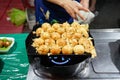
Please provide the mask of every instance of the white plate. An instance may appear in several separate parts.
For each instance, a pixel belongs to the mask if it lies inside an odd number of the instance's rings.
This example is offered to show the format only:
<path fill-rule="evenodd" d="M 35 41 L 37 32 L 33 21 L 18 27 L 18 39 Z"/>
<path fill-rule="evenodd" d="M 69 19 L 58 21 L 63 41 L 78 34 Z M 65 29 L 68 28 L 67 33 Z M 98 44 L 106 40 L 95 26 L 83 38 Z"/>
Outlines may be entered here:
<path fill-rule="evenodd" d="M 9 45 L 11 46 L 9 46 L 5 49 L 1 50 L 0 48 L 0 53 L 4 53 L 8 52 L 13 45 L 14 45 L 15 41 L 15 39 L 11 37 L 0 37 L 0 39 L 4 39 L 4 38 L 12 41 L 13 42 Z"/>

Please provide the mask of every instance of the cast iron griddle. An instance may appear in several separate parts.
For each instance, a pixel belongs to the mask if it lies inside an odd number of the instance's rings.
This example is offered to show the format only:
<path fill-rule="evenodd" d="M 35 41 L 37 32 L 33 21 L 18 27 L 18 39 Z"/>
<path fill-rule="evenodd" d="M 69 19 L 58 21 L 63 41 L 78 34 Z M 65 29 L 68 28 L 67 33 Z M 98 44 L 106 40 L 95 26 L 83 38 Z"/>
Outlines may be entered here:
<path fill-rule="evenodd" d="M 34 31 L 39 27 L 41 26 L 39 25 L 35 25 L 33 29 L 28 36 L 26 40 L 26 47 L 29 58 L 29 60 L 30 62 L 34 60 L 35 57 L 39 57 L 41 61 L 41 64 L 45 66 L 50 66 L 48 67 L 53 66 L 58 66 L 56 65 L 61 66 L 66 66 L 76 64 L 81 62 L 89 58 L 91 58 L 91 54 L 90 53 L 86 53 L 81 55 L 73 55 L 75 54 L 69 55 L 62 55 L 64 54 L 56 55 L 49 55 L 51 56 L 45 55 L 40 55 L 36 52 L 35 48 L 31 46 L 33 42 L 33 39 L 36 38 L 36 34 L 33 34 L 33 30 Z"/>

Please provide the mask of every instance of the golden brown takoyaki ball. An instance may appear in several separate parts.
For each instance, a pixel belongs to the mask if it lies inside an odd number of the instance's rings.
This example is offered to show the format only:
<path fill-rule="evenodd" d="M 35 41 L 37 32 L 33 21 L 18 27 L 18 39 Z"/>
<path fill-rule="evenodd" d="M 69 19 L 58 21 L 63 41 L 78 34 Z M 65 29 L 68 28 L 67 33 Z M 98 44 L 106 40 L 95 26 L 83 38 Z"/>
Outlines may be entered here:
<path fill-rule="evenodd" d="M 74 53 L 74 54 L 78 55 L 79 54 L 84 54 L 84 50 L 85 51 L 83 46 L 81 45 L 76 45 L 76 47 L 75 45 L 73 49 Z"/>
<path fill-rule="evenodd" d="M 62 49 L 62 53 L 65 55 L 69 55 L 73 53 L 73 47 L 70 45 L 65 45 Z"/>
<path fill-rule="evenodd" d="M 66 33 L 67 37 L 66 35 L 67 39 L 71 39 L 73 35 L 69 33 Z"/>
<path fill-rule="evenodd" d="M 59 27 L 60 29 L 60 24 L 59 23 L 55 23 L 52 25 L 52 29 L 53 27 L 56 31 Z"/>
<path fill-rule="evenodd" d="M 89 31 L 89 25 L 87 24 L 82 24 L 79 26 L 83 28 L 87 31 Z"/>
<path fill-rule="evenodd" d="M 82 27 L 78 29 L 77 28 L 77 32 L 82 34 L 84 36 L 82 37 L 88 38 L 89 36 L 88 32 L 83 28 Z"/>
<path fill-rule="evenodd" d="M 55 40 L 54 40 L 51 38 L 45 40 L 45 45 L 50 46 L 55 45 Z"/>
<path fill-rule="evenodd" d="M 78 41 L 79 45 L 83 45 L 83 43 L 85 43 L 87 38 L 81 37 Z"/>
<path fill-rule="evenodd" d="M 79 28 L 75 31 L 82 34 L 82 30 L 83 29 Z"/>
<path fill-rule="evenodd" d="M 91 49 L 95 48 L 94 47 L 91 41 L 92 40 L 90 40 L 87 38 L 82 37 L 81 39 L 80 37 L 79 44 L 84 46 L 85 50 L 85 52 L 86 52 L 90 53 Z"/>
<path fill-rule="evenodd" d="M 71 36 L 74 32 L 75 34 L 75 28 L 74 27 L 70 27 L 66 29 L 66 32 L 71 34 Z"/>
<path fill-rule="evenodd" d="M 50 49 L 50 53 L 54 54 L 52 55 L 59 54 L 60 54 L 61 50 L 61 48 L 57 45 L 53 45 Z"/>
<path fill-rule="evenodd" d="M 73 36 L 73 38 L 79 40 L 82 36 L 82 34 L 80 33 L 74 33 Z"/>
<path fill-rule="evenodd" d="M 71 25 L 71 27 L 75 27 L 73 28 L 77 29 L 81 26 L 80 25 L 78 22 L 74 21 Z"/>
<path fill-rule="evenodd" d="M 65 46 L 67 44 L 66 40 L 62 39 L 58 39 L 56 42 L 57 45 L 61 47 Z"/>
<path fill-rule="evenodd" d="M 65 30 L 70 27 L 70 24 L 68 22 L 64 22 L 62 25 L 62 28 L 66 29 Z"/>
<path fill-rule="evenodd" d="M 34 41 L 32 45 L 34 47 L 39 47 L 39 46 L 44 44 L 44 40 L 41 38 L 36 38 L 32 40 Z"/>
<path fill-rule="evenodd" d="M 95 48 L 93 45 L 92 40 L 91 42 L 91 38 L 86 38 L 88 39 L 84 40 L 83 45 L 85 49 L 85 52 L 90 53 L 92 54 L 92 58 L 96 57 L 97 56 Z"/>
<path fill-rule="evenodd" d="M 47 33 L 48 32 L 50 33 L 55 32 L 55 29 L 51 27 L 47 29 Z"/>
<path fill-rule="evenodd" d="M 64 39 L 68 38 L 67 37 L 67 33 L 65 31 L 62 35 L 61 33 L 61 38 Z"/>
<path fill-rule="evenodd" d="M 48 31 L 46 30 L 52 26 L 48 23 L 44 23 L 42 24 L 42 28 L 44 31 Z"/>
<path fill-rule="evenodd" d="M 45 32 L 41 34 L 41 38 L 46 39 L 50 38 L 50 34 L 47 32 Z"/>
<path fill-rule="evenodd" d="M 69 42 L 72 46 L 74 46 L 78 44 L 78 41 L 75 39 L 70 39 Z"/>
<path fill-rule="evenodd" d="M 37 50 L 38 54 L 45 55 L 47 55 L 49 51 L 49 47 L 46 45 L 41 45 L 41 47 L 40 45 L 38 49 L 37 47 Z"/>
<path fill-rule="evenodd" d="M 36 32 L 36 36 L 40 36 L 42 32 L 43 34 L 44 30 L 42 28 L 38 28 L 38 30 L 37 28 L 35 34 Z"/>
<path fill-rule="evenodd" d="M 72 38 L 72 34 L 65 32 L 60 36 L 64 39 L 71 39 Z"/>
<path fill-rule="evenodd" d="M 56 40 L 60 38 L 60 34 L 56 32 L 53 32 L 51 35 L 52 39 Z"/>
<path fill-rule="evenodd" d="M 60 28 L 57 29 L 57 31 L 60 35 L 61 34 L 65 32 L 65 29 L 60 27 Z"/>
<path fill-rule="evenodd" d="M 86 52 L 90 53 L 91 51 L 94 47 L 91 40 L 90 39 L 86 39 L 83 43 L 83 45 L 85 49 Z"/>

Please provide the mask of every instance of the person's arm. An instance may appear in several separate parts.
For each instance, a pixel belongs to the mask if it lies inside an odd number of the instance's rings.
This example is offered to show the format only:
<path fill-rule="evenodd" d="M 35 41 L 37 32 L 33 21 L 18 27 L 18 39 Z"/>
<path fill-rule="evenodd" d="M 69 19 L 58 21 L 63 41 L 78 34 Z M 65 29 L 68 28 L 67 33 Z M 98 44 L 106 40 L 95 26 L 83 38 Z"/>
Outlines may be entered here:
<path fill-rule="evenodd" d="M 85 7 L 82 6 L 84 5 L 82 5 L 76 1 L 70 0 L 47 0 L 47 1 L 58 5 L 64 8 L 72 18 L 77 19 L 76 14 L 79 15 L 84 21 L 84 17 L 79 13 L 79 10 L 89 11 L 90 10 Z"/>
<path fill-rule="evenodd" d="M 82 6 L 88 9 L 89 7 L 89 0 L 81 0 L 80 4 L 82 4 Z"/>
<path fill-rule="evenodd" d="M 89 9 L 92 11 L 94 11 L 95 10 L 96 0 L 91 0 L 91 4 Z"/>

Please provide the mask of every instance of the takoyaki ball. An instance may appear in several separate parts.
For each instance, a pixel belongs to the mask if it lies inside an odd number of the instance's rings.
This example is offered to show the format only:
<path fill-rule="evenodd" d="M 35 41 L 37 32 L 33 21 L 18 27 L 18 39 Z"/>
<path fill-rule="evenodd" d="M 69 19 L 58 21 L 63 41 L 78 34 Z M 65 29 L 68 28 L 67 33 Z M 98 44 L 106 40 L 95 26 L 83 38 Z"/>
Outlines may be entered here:
<path fill-rule="evenodd" d="M 57 29 L 57 31 L 60 35 L 61 34 L 65 32 L 65 29 L 60 27 L 60 28 Z"/>
<path fill-rule="evenodd" d="M 72 39 L 73 35 L 69 33 L 67 33 L 67 39 Z"/>
<path fill-rule="evenodd" d="M 45 32 L 41 34 L 41 38 L 46 39 L 50 38 L 50 34 L 47 32 Z"/>
<path fill-rule="evenodd" d="M 36 38 L 32 40 L 34 41 L 32 45 L 34 47 L 39 47 L 39 46 L 44 44 L 44 40 L 41 38 Z"/>
<path fill-rule="evenodd" d="M 49 47 L 46 45 L 41 45 L 41 47 L 40 45 L 38 49 L 37 47 L 37 50 L 38 54 L 45 55 L 47 55 L 49 51 Z"/>
<path fill-rule="evenodd" d="M 45 45 L 50 46 L 54 45 L 55 44 L 55 40 L 54 40 L 51 38 L 47 39 L 45 39 Z"/>
<path fill-rule="evenodd" d="M 67 44 L 66 40 L 62 39 L 58 39 L 56 42 L 57 45 L 61 47 L 65 46 Z"/>
<path fill-rule="evenodd" d="M 72 37 L 73 36 L 69 33 L 65 32 L 60 36 L 64 39 L 71 39 Z"/>
<path fill-rule="evenodd" d="M 71 27 L 72 27 L 76 29 L 77 29 L 81 26 L 80 25 L 78 22 L 74 21 L 71 25 Z"/>
<path fill-rule="evenodd" d="M 69 41 L 72 46 L 74 46 L 78 44 L 78 41 L 75 39 L 70 39 Z"/>
<path fill-rule="evenodd" d="M 51 35 L 52 39 L 56 40 L 60 38 L 60 34 L 56 32 L 53 32 Z"/>
<path fill-rule="evenodd" d="M 74 32 L 75 34 L 75 28 L 74 27 L 70 27 L 66 29 L 66 32 L 71 34 L 71 36 Z"/>
<path fill-rule="evenodd" d="M 67 39 L 67 33 L 65 31 L 62 35 L 61 33 L 61 38 L 63 39 Z"/>
<path fill-rule="evenodd" d="M 48 23 L 44 23 L 42 24 L 42 28 L 44 31 L 48 31 L 46 30 L 52 26 Z"/>
<path fill-rule="evenodd" d="M 83 37 L 88 38 L 89 36 L 88 32 L 83 28 L 82 27 L 78 29 L 77 28 L 77 32 L 81 33 L 83 36 Z"/>
<path fill-rule="evenodd" d="M 44 30 L 41 28 L 37 28 L 35 34 L 36 32 L 36 36 L 40 36 L 42 32 L 43 34 Z"/>
<path fill-rule="evenodd" d="M 68 22 L 64 22 L 62 25 L 62 28 L 66 29 L 65 30 L 70 27 L 70 24 Z"/>
<path fill-rule="evenodd" d="M 84 52 L 85 51 L 83 46 L 81 45 L 76 45 L 76 47 L 75 45 L 73 49 L 74 53 L 74 54 L 79 55 L 79 54 L 83 54 Z"/>
<path fill-rule="evenodd" d="M 73 47 L 70 45 L 65 45 L 62 49 L 62 54 L 67 55 L 69 55 L 73 53 Z"/>
<path fill-rule="evenodd" d="M 79 28 L 75 31 L 82 34 L 82 30 L 83 29 Z"/>
<path fill-rule="evenodd" d="M 86 38 L 82 37 L 78 40 L 79 45 L 82 45 L 86 42 Z"/>
<path fill-rule="evenodd" d="M 55 29 L 51 27 L 47 29 L 47 33 L 48 32 L 50 33 L 55 32 Z"/>
<path fill-rule="evenodd" d="M 56 31 L 59 27 L 60 29 L 60 24 L 59 23 L 55 23 L 52 25 L 52 29 L 53 27 Z"/>
<path fill-rule="evenodd" d="M 82 24 L 79 26 L 83 28 L 87 31 L 89 31 L 89 25 L 87 24 Z"/>
<path fill-rule="evenodd" d="M 91 40 L 90 39 L 86 39 L 83 44 L 84 47 L 86 52 L 90 53 L 91 51 L 94 47 Z"/>
<path fill-rule="evenodd" d="M 53 45 L 50 49 L 50 53 L 54 54 L 52 55 L 60 54 L 61 52 L 61 48 L 57 45 Z"/>
<path fill-rule="evenodd" d="M 73 39 L 75 39 L 79 40 L 82 36 L 82 34 L 80 33 L 74 33 L 73 35 Z"/>

